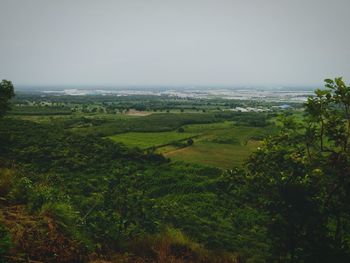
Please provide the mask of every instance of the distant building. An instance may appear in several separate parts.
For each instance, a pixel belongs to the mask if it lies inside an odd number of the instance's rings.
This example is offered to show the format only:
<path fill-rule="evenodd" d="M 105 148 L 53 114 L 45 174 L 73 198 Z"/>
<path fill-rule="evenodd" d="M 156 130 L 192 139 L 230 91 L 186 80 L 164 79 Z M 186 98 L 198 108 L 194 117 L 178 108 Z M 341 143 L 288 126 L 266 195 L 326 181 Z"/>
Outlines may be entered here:
<path fill-rule="evenodd" d="M 272 106 L 272 108 L 277 109 L 283 109 L 283 110 L 292 108 L 293 107 L 287 104 L 282 104 L 284 105 Z"/>
<path fill-rule="evenodd" d="M 264 109 L 260 108 L 246 107 L 248 108 L 239 107 L 235 107 L 237 108 L 229 109 L 230 111 L 239 112 L 266 112 L 271 110 L 265 108 Z"/>
<path fill-rule="evenodd" d="M 233 110 L 235 111 L 244 112 L 248 112 L 249 110 L 245 108 L 239 107 L 237 107 Z"/>

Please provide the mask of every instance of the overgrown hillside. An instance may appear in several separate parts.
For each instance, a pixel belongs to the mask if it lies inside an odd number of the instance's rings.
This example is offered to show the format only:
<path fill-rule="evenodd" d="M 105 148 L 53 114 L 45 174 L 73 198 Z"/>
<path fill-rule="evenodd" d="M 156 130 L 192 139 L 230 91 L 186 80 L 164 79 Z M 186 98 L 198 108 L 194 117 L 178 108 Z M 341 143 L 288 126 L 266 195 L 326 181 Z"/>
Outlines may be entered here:
<path fill-rule="evenodd" d="M 36 217 L 43 225 L 52 223 L 69 240 L 78 248 L 71 251 L 71 258 L 78 251 L 81 258 L 85 259 L 94 252 L 101 256 L 118 251 L 128 251 L 134 241 L 155 235 L 167 229 L 177 229 L 190 236 L 193 241 L 201 243 L 203 248 L 233 251 L 233 226 L 230 219 L 225 217 L 227 210 L 219 195 L 222 173 L 219 169 L 198 167 L 191 165 L 170 164 L 163 156 L 152 154 L 145 154 L 138 150 L 131 150 L 109 140 L 96 137 L 85 137 L 70 133 L 53 126 L 6 119 L 1 122 L 1 160 L 2 164 L 1 177 L 1 189 L 4 225 L 11 228 L 10 233 L 18 238 L 19 233 L 14 233 L 7 215 L 12 211 L 14 218 L 23 216 L 24 220 L 22 227 L 32 229 L 24 224 Z M 18 244 L 14 244 L 14 251 L 27 253 L 35 259 L 54 258 L 55 250 L 49 250 L 42 253 L 32 248 L 27 250 L 22 244 L 36 244 L 31 241 L 33 233 L 19 237 Z M 39 247 L 44 246 L 46 242 L 44 238 Z M 49 242 L 59 242 L 54 239 Z M 184 256 L 179 252 L 178 257 Z M 151 258 L 158 257 L 152 254 Z"/>

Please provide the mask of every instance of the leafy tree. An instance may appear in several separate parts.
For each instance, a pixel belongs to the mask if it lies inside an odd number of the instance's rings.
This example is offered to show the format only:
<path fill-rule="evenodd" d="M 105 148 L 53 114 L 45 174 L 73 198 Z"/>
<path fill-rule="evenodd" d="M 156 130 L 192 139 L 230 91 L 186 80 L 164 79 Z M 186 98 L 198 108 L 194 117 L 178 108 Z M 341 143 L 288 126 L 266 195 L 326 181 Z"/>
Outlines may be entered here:
<path fill-rule="evenodd" d="M 180 127 L 177 131 L 180 133 L 181 133 L 185 132 L 184 128 Z"/>
<path fill-rule="evenodd" d="M 14 88 L 12 82 L 7 80 L 2 80 L 0 83 L 0 117 L 4 116 L 6 112 L 10 109 L 10 105 L 9 100 L 15 96 L 14 92 Z"/>
<path fill-rule="evenodd" d="M 340 77 L 334 80 L 326 79 L 326 90 L 316 90 L 314 97 L 309 98 L 305 106 L 305 116 L 303 120 L 298 122 L 292 116 L 282 117 L 280 133 L 267 141 L 250 159 L 248 166 L 248 176 L 249 186 L 247 191 L 251 196 L 251 203 L 269 218 L 266 222 L 268 228 L 269 236 L 272 241 L 274 260 L 281 260 L 285 262 L 349 262 L 350 258 L 350 151 L 349 141 L 350 137 L 350 89 Z"/>

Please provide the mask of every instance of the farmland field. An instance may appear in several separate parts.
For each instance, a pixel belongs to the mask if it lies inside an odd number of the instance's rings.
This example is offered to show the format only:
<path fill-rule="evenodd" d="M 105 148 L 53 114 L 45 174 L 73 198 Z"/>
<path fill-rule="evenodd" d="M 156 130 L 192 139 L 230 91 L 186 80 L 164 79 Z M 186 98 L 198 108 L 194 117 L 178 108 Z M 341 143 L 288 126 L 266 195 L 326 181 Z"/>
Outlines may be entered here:
<path fill-rule="evenodd" d="M 229 169 L 234 167 L 241 166 L 251 153 L 259 146 L 260 142 L 256 141 L 251 141 L 246 145 L 239 145 L 221 144 L 219 145 L 215 143 L 200 142 L 196 143 L 192 146 L 169 152 L 164 155 L 168 157 L 175 161 L 183 161 L 188 162 Z"/>
<path fill-rule="evenodd" d="M 231 122 L 195 125 L 184 126 L 188 132 L 201 132 L 201 135 L 195 138 L 193 145 L 180 149 L 174 149 L 166 148 L 162 151 L 165 156 L 176 161 L 183 161 L 228 169 L 237 166 L 241 166 L 248 157 L 261 143 L 261 138 L 270 131 L 270 127 L 254 127 L 236 126 Z"/>
<path fill-rule="evenodd" d="M 137 147 L 143 149 L 154 147 L 158 153 L 160 153 L 174 161 L 180 161 L 199 164 L 227 169 L 237 166 L 241 166 L 248 157 L 261 143 L 261 139 L 271 132 L 271 127 L 255 127 L 239 126 L 230 121 L 205 124 L 194 124 L 182 126 L 183 132 L 174 131 L 166 132 L 130 132 L 113 135 L 108 137 L 114 141 L 124 144 L 129 147 Z M 194 141 L 193 145 L 188 145 L 185 141 L 191 137 Z"/>

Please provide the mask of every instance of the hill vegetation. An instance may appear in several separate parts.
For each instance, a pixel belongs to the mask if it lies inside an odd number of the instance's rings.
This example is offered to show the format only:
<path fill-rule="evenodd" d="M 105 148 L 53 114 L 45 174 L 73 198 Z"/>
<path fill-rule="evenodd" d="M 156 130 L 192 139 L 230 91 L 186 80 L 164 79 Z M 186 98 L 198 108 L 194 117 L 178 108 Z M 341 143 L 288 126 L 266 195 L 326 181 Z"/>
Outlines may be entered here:
<path fill-rule="evenodd" d="M 37 113 L 37 108 L 51 108 L 34 105 L 31 114 L 19 114 L 16 108 L 0 121 L 0 257 L 3 262 L 39 261 L 44 262 L 287 262 L 350 262 L 350 89 L 341 78 L 326 81 L 326 89 L 317 91 L 305 104 L 303 113 L 291 111 L 277 117 L 277 113 L 254 113 L 230 112 L 205 108 L 206 102 L 195 102 L 206 111 L 195 113 L 157 113 L 139 117 L 98 112 L 85 114 L 75 111 L 83 98 L 74 98 L 74 102 L 65 98 L 65 111 L 56 115 Z M 55 97 L 50 103 L 55 110 L 61 102 Z M 7 112 L 11 95 L 2 100 Z M 115 105 L 133 103 L 128 100 Z M 1 82 L 7 87 L 10 82 Z M 152 105 L 159 105 L 152 99 Z"/>

